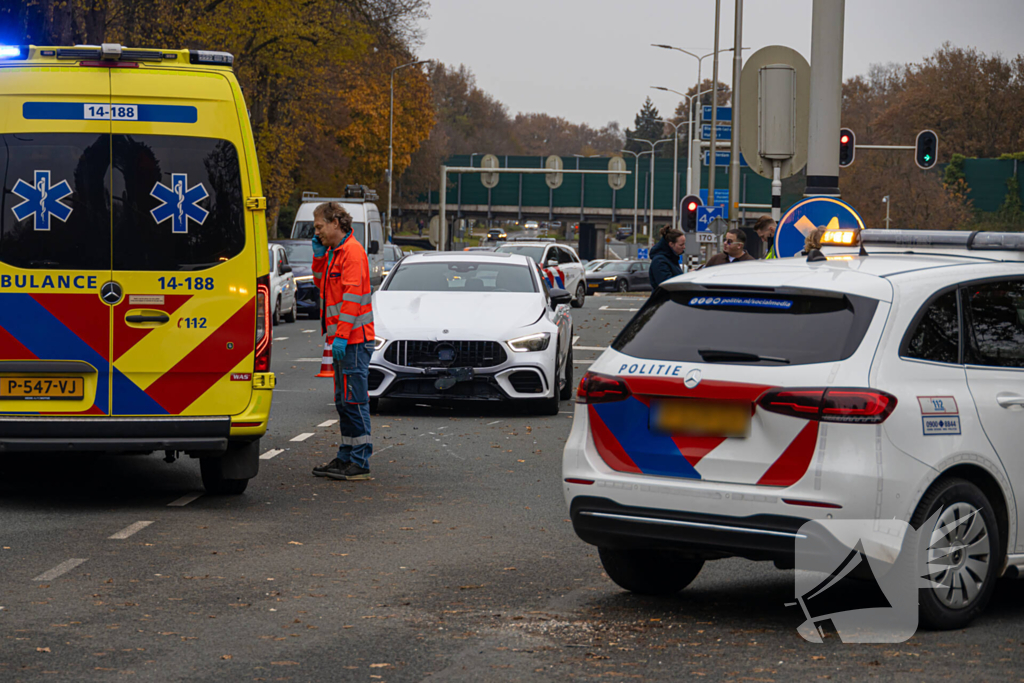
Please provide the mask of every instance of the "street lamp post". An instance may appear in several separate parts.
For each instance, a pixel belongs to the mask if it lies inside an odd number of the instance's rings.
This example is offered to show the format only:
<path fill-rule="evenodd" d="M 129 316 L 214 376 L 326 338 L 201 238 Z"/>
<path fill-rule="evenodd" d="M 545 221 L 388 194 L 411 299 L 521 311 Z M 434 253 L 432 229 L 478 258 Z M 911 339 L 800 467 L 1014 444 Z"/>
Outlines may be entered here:
<path fill-rule="evenodd" d="M 664 138 L 653 142 L 643 139 L 631 138 L 630 141 L 641 143 L 645 143 L 651 146 L 651 158 L 650 169 L 651 183 L 649 220 L 647 233 L 648 239 L 648 249 L 652 247 L 652 242 L 654 226 L 654 194 L 655 186 L 654 182 L 655 164 L 655 158 L 654 151 L 657 144 L 672 141 L 673 138 Z"/>
<path fill-rule="evenodd" d="M 674 229 L 677 227 L 678 195 L 678 128 L 688 121 L 682 121 L 678 124 L 674 124 L 670 121 L 661 119 L 655 119 L 655 120 L 673 127 L 674 131 L 673 178 L 672 218 L 672 225 Z"/>
<path fill-rule="evenodd" d="M 891 203 L 889 194 L 883 197 L 882 201 L 886 206 L 886 213 L 885 222 L 887 231 L 890 227 L 890 209 Z"/>
<path fill-rule="evenodd" d="M 639 157 L 650 152 L 635 152 L 631 150 L 621 149 L 620 152 L 632 154 L 635 158 L 633 178 L 634 182 L 633 224 L 632 229 L 634 246 L 636 243 L 636 238 L 638 230 L 638 186 L 639 172 L 638 174 Z"/>
<path fill-rule="evenodd" d="M 395 73 L 399 70 L 407 67 L 420 65 L 428 62 L 430 60 L 422 60 L 404 64 L 391 69 L 390 90 L 389 129 L 389 158 L 387 175 L 388 189 L 387 222 L 387 235 L 391 238 L 392 190 L 393 182 L 392 178 L 393 174 L 393 145 L 394 123 L 394 85 Z"/>

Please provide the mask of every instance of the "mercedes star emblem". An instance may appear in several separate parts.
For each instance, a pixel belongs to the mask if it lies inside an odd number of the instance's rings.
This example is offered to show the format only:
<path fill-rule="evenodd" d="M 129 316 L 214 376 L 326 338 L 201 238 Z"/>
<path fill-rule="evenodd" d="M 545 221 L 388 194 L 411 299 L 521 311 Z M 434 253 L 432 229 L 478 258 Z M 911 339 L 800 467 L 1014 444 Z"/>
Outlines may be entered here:
<path fill-rule="evenodd" d="M 702 377 L 702 373 L 700 369 L 695 369 L 688 372 L 684 377 L 684 384 L 686 388 L 693 389 L 701 382 Z"/>
<path fill-rule="evenodd" d="M 122 299 L 123 293 L 122 287 L 116 282 L 112 281 L 108 281 L 101 287 L 100 292 L 101 299 L 107 304 L 111 306 L 116 305 Z"/>

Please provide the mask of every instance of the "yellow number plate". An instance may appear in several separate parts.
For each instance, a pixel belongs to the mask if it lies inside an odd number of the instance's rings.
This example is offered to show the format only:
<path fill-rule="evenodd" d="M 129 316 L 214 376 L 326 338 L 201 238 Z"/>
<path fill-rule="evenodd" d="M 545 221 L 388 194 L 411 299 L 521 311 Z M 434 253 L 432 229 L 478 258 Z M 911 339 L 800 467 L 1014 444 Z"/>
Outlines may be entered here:
<path fill-rule="evenodd" d="M 84 398 L 84 377 L 29 377 L 7 376 L 0 378 L 0 400 L 78 400 Z"/>
<path fill-rule="evenodd" d="M 746 437 L 749 432 L 751 413 L 751 404 L 742 402 L 711 401 L 688 399 L 653 402 L 651 408 L 651 429 L 661 433 L 705 436 L 732 437 Z"/>

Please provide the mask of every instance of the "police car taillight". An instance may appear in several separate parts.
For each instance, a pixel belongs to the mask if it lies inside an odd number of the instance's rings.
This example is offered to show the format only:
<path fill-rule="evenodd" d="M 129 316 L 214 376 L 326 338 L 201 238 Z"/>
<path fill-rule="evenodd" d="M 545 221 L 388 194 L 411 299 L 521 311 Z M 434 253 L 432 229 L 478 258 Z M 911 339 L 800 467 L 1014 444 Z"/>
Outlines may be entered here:
<path fill-rule="evenodd" d="M 587 372 L 582 379 L 578 387 L 576 401 L 582 404 L 591 404 L 612 402 L 624 400 L 631 395 L 628 385 L 622 380 L 618 378 Z"/>
<path fill-rule="evenodd" d="M 879 390 L 862 388 L 812 388 L 773 389 L 764 393 L 758 400 L 757 405 L 766 411 L 806 419 L 826 422 L 875 424 L 884 422 L 896 407 L 897 401 L 895 396 Z"/>
<path fill-rule="evenodd" d="M 257 295 L 256 347 L 254 368 L 254 372 L 266 372 L 270 371 L 271 349 L 271 342 L 270 293 L 270 282 L 269 275 L 258 277 L 257 284 Z"/>

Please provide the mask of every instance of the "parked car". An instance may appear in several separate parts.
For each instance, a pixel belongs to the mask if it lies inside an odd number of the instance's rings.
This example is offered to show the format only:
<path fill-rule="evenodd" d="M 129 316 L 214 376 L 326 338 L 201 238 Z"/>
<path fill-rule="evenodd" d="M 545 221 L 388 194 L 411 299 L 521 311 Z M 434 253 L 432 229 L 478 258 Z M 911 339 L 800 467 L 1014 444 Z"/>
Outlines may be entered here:
<path fill-rule="evenodd" d="M 273 242 L 269 244 L 270 282 L 270 296 L 273 325 L 278 325 L 283 320 L 287 322 L 295 322 L 297 314 L 297 306 L 296 287 L 292 268 L 288 261 L 287 254 L 283 246 Z"/>
<path fill-rule="evenodd" d="M 532 260 L 522 255 L 451 252 L 419 252 L 402 259 L 374 298 L 375 350 L 370 362 L 369 393 L 373 404 L 381 398 L 414 400 L 491 401 L 531 402 L 542 414 L 558 414 L 560 400 L 570 400 L 573 390 L 572 321 L 568 305 L 572 295 L 562 289 L 548 290 Z"/>
<path fill-rule="evenodd" d="M 400 247 L 394 244 L 384 244 L 382 247 L 382 255 L 384 259 L 384 268 L 383 277 L 386 279 L 388 275 L 398 261 L 404 257 L 404 253 Z"/>
<path fill-rule="evenodd" d="M 627 292 L 632 291 L 645 291 L 651 289 L 649 277 L 650 260 L 621 260 L 619 261 L 605 261 L 593 270 L 586 273 L 588 292 L 607 291 Z"/>
<path fill-rule="evenodd" d="M 313 253 L 310 240 L 301 240 L 276 240 L 271 243 L 279 245 L 285 250 L 288 263 L 291 267 L 296 290 L 295 299 L 298 313 L 315 319 L 320 317 L 320 300 L 318 288 L 314 282 L 312 267 Z"/>

